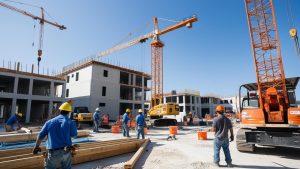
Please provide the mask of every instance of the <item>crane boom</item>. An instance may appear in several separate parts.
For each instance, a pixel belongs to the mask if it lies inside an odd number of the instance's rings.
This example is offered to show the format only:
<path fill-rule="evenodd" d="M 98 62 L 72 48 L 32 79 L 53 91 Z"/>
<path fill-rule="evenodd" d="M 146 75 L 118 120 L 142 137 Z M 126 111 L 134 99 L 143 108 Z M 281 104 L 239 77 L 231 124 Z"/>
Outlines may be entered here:
<path fill-rule="evenodd" d="M 156 33 L 155 32 L 155 31 L 152 32 L 141 36 L 128 42 L 120 44 L 117 45 L 96 55 L 97 58 L 102 57 L 113 53 L 129 47 L 137 44 L 145 42 L 147 39 L 156 37 L 157 36 L 165 34 L 176 29 L 180 28 L 184 26 L 190 27 L 192 23 L 197 21 L 197 17 L 196 16 L 192 16 L 191 18 L 184 20 L 178 23 L 167 28 Z"/>
<path fill-rule="evenodd" d="M 60 25 L 58 24 L 47 20 L 42 17 L 37 16 L 32 14 L 29 12 L 22 10 L 10 5 L 6 4 L 2 2 L 0 2 L 0 6 L 7 8 L 11 10 L 22 14 L 30 17 L 36 20 L 39 20 L 54 26 L 57 27 L 62 30 L 65 29 L 67 28 L 64 25 Z"/>
<path fill-rule="evenodd" d="M 260 104 L 260 108 L 266 111 L 268 115 L 268 122 L 280 122 L 284 121 L 284 113 L 285 115 L 288 107 L 288 98 L 286 88 L 284 71 L 283 66 L 280 46 L 273 4 L 273 0 L 245 0 L 245 4 L 252 46 L 253 55 L 255 63 L 257 80 Z"/>

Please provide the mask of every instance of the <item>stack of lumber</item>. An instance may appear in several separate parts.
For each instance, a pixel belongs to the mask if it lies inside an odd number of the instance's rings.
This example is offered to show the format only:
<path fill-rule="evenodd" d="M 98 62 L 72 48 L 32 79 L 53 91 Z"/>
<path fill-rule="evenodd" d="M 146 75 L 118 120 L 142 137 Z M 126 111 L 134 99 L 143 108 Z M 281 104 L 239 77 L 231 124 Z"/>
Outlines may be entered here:
<path fill-rule="evenodd" d="M 4 134 L 0 135 L 0 143 L 6 143 L 19 142 L 28 141 L 32 141 L 36 140 L 38 133 L 39 132 L 34 132 L 32 133 L 26 133 L 10 134 Z M 90 131 L 86 130 L 79 130 L 78 132 L 78 136 L 76 137 L 87 137 L 90 133 Z"/>
<path fill-rule="evenodd" d="M 76 155 L 72 158 L 72 164 L 77 164 L 86 162 L 100 159 L 114 156 L 123 154 L 137 151 L 143 144 L 146 140 L 128 139 L 120 139 L 116 140 L 102 141 L 83 143 L 80 143 L 79 150 L 76 151 Z M 44 158 L 42 154 L 32 155 L 32 148 L 19 148 L 21 149 L 4 150 L 0 150 L 0 168 L 11 169 L 16 169 L 21 168 L 32 169 L 43 168 L 44 164 Z M 45 151 L 45 147 L 41 147 L 42 151 Z"/>

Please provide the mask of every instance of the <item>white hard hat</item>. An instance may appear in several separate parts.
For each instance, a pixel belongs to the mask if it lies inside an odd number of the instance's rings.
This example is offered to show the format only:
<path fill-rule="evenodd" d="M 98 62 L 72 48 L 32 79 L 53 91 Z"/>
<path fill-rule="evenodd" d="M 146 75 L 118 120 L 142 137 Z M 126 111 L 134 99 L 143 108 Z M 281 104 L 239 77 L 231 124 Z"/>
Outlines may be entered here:
<path fill-rule="evenodd" d="M 100 108 L 96 108 L 95 112 L 96 111 L 100 111 Z"/>
<path fill-rule="evenodd" d="M 141 113 L 143 112 L 142 109 L 138 109 L 138 112 Z"/>

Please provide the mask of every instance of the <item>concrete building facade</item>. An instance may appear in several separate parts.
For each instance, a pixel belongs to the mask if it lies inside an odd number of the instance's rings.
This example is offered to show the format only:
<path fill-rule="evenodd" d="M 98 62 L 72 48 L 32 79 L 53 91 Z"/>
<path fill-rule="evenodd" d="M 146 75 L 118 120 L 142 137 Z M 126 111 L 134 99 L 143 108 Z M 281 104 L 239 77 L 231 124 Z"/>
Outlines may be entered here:
<path fill-rule="evenodd" d="M 0 68 L 0 122 L 4 122 L 13 114 L 17 112 L 22 113 L 23 115 L 22 121 L 27 123 L 32 122 L 43 122 L 52 116 L 57 107 L 63 102 L 65 101 L 65 83 L 64 79 L 56 77 L 37 74 L 25 72 L 9 69 L 4 68 Z"/>
<path fill-rule="evenodd" d="M 232 112 L 233 108 L 233 107 L 230 103 L 230 99 L 225 99 L 225 101 L 222 99 L 218 97 L 212 96 L 205 96 L 201 97 L 201 116 L 204 118 L 206 114 L 211 114 L 209 115 L 214 116 L 215 112 L 216 106 L 221 104 L 222 105 L 225 107 L 225 112 Z"/>
<path fill-rule="evenodd" d="M 144 103 L 146 99 L 146 92 L 151 90 L 148 86 L 148 81 L 152 78 L 146 73 L 124 68 L 117 66 L 97 61 L 91 61 L 72 69 L 65 73 L 66 75 L 66 97 L 73 100 L 73 107 L 88 107 L 89 111 L 92 112 L 98 107 L 105 113 L 109 114 L 110 120 L 116 120 L 118 116 L 123 114 L 127 107 L 133 110 L 133 115 L 136 115 L 137 110 L 140 108 L 144 109 Z"/>
<path fill-rule="evenodd" d="M 179 104 L 180 109 L 180 113 L 176 118 L 178 122 L 182 122 L 183 121 L 183 117 L 187 115 L 190 112 L 192 112 L 194 116 L 201 117 L 201 104 L 200 99 L 201 99 L 199 91 L 187 90 L 185 90 L 181 92 L 171 91 L 173 92 L 169 93 L 164 94 L 164 103 L 175 103 Z"/>

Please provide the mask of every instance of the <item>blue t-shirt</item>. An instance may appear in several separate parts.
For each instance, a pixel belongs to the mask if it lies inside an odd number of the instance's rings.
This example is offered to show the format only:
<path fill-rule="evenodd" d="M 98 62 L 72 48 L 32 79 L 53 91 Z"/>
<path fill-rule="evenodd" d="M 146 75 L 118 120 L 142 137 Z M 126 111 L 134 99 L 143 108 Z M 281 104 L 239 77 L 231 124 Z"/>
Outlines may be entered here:
<path fill-rule="evenodd" d="M 139 114 L 136 118 L 136 124 L 139 126 L 144 126 L 145 122 L 144 115 L 143 114 Z"/>
<path fill-rule="evenodd" d="M 128 113 L 124 113 L 122 121 L 123 123 L 127 124 L 129 120 Z"/>
<path fill-rule="evenodd" d="M 38 137 L 41 141 L 46 136 L 48 136 L 47 145 L 47 149 L 55 149 L 73 145 L 72 144 L 71 137 L 73 137 L 77 136 L 77 129 L 74 122 L 73 121 L 69 119 L 67 115 L 58 115 L 58 116 L 52 119 L 47 121 L 44 125 L 39 134 Z"/>
<path fill-rule="evenodd" d="M 95 111 L 97 112 L 94 112 L 93 117 L 94 120 L 97 121 L 99 120 L 99 112 Z"/>
<path fill-rule="evenodd" d="M 18 123 L 18 120 L 16 115 L 15 114 L 13 115 L 8 119 L 6 123 L 7 125 L 11 125 L 11 126 L 16 123 Z"/>

